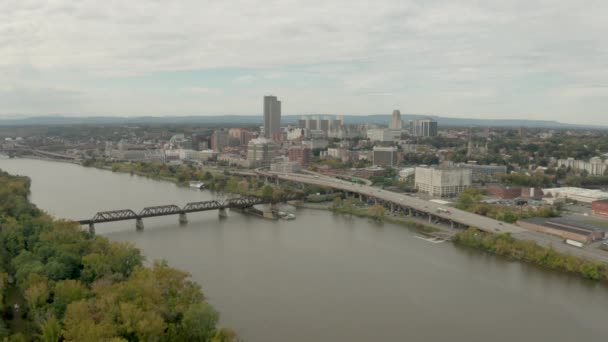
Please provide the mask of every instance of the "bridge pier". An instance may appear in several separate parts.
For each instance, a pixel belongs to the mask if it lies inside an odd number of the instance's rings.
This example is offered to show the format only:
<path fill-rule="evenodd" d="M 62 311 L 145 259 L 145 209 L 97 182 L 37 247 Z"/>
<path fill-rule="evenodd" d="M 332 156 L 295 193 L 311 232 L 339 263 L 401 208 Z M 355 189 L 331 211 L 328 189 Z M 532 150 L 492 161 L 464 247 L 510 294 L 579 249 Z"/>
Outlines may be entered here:
<path fill-rule="evenodd" d="M 145 229 L 144 228 L 143 219 L 141 218 L 136 218 L 136 230 L 140 231 Z"/>
<path fill-rule="evenodd" d="M 95 234 L 95 228 L 94 223 L 90 222 L 92 223 L 89 223 L 89 233 L 91 234 Z"/>
<path fill-rule="evenodd" d="M 454 223 L 451 219 L 450 221 L 451 229 L 454 229 Z"/>
<path fill-rule="evenodd" d="M 178 219 L 178 221 L 180 225 L 184 225 L 188 223 L 188 221 L 186 213 L 180 213 Z"/>
<path fill-rule="evenodd" d="M 220 208 L 218 211 L 218 216 L 221 218 L 226 218 L 227 216 L 227 214 L 225 208 Z"/>

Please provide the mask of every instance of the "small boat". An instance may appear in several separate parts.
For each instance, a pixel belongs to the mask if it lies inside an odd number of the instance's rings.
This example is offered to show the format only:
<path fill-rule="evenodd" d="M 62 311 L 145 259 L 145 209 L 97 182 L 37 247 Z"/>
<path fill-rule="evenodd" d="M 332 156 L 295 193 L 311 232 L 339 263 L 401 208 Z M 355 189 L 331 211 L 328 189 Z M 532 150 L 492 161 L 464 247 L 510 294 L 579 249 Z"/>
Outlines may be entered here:
<path fill-rule="evenodd" d="M 191 181 L 189 184 L 190 187 L 199 189 L 203 189 L 205 184 L 203 182 L 197 181 Z"/>
<path fill-rule="evenodd" d="M 292 220 L 296 218 L 296 216 L 294 214 L 290 213 L 288 214 L 284 217 L 283 218 L 283 219 L 288 220 Z"/>

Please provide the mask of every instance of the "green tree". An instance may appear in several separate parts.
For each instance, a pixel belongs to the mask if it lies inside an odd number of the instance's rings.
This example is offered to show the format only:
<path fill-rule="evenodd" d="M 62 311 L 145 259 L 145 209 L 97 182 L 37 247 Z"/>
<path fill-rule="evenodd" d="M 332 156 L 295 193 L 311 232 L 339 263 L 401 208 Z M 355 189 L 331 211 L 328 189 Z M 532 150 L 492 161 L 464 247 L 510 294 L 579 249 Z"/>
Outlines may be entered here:
<path fill-rule="evenodd" d="M 40 326 L 41 333 L 40 336 L 41 340 L 45 342 L 57 342 L 61 340 L 61 326 L 59 321 L 53 315 L 44 321 Z"/>
<path fill-rule="evenodd" d="M 384 219 L 386 213 L 386 209 L 382 206 L 378 204 L 375 204 L 369 208 L 369 212 L 372 216 L 375 219 L 379 221 L 385 220 Z"/>
<path fill-rule="evenodd" d="M 264 186 L 261 191 L 261 197 L 267 199 L 271 199 L 273 195 L 273 188 L 269 185 L 264 185 Z"/>
<path fill-rule="evenodd" d="M 219 319 L 219 315 L 215 309 L 206 303 L 196 304 L 190 306 L 185 312 L 181 327 L 181 336 L 183 341 L 200 341 L 202 342 L 207 341 L 215 334 L 215 327 Z"/>

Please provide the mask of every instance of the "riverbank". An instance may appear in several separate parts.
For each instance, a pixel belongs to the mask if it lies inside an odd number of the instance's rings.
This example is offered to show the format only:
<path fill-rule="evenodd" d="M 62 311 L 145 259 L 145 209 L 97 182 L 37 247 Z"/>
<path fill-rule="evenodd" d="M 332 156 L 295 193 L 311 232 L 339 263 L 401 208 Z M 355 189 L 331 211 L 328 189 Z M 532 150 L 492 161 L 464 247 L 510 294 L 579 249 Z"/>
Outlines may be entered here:
<path fill-rule="evenodd" d="M 604 282 L 608 281 L 608 264 L 583 259 L 570 254 L 561 253 L 556 251 L 552 248 L 542 247 L 533 242 L 515 239 L 508 234 L 496 234 L 486 233 L 474 228 L 470 228 L 455 235 L 453 241 L 457 244 L 468 247 L 481 250 L 505 257 L 511 260 L 517 260 L 549 269 L 575 274 L 590 279 Z"/>
<path fill-rule="evenodd" d="M 323 202 L 319 203 L 315 202 L 293 201 L 288 203 L 298 208 L 302 208 L 329 211 L 337 214 L 354 216 L 362 218 L 367 218 L 378 221 L 384 221 L 415 229 L 418 233 L 446 240 L 450 240 L 456 232 L 452 229 L 436 227 L 403 217 L 384 213 L 379 217 L 377 211 L 376 213 L 368 208 L 356 208 L 347 209 L 335 207 L 335 202 Z"/>

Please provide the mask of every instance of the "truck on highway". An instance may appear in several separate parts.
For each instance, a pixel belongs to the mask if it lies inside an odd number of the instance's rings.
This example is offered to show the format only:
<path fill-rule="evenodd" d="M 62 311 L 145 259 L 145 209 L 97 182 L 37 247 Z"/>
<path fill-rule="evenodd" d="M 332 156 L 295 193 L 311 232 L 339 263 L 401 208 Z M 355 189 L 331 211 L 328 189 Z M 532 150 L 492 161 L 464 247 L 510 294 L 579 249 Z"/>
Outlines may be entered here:
<path fill-rule="evenodd" d="M 576 247 L 583 248 L 584 244 L 581 242 L 573 240 L 567 239 L 564 242 L 567 244 L 571 245 Z"/>
<path fill-rule="evenodd" d="M 440 213 L 451 214 L 451 211 L 447 209 L 439 207 L 438 209 L 437 207 L 437 212 Z"/>

